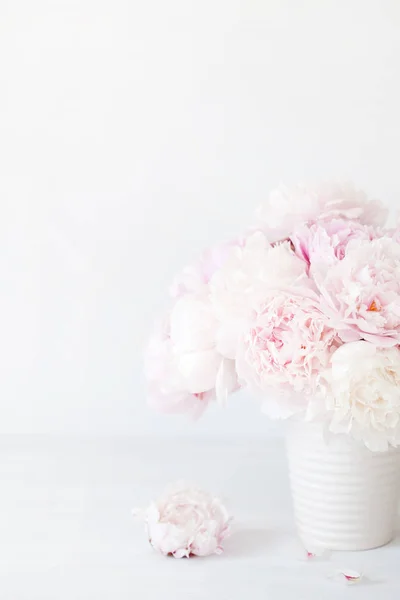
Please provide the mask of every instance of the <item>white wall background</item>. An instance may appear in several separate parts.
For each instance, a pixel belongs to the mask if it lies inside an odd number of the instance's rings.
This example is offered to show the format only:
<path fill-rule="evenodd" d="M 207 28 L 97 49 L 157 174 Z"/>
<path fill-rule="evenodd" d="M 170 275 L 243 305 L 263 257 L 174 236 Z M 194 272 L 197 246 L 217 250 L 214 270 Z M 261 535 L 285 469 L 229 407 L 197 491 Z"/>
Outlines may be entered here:
<path fill-rule="evenodd" d="M 394 0 L 19 0 L 0 0 L 1 122 L 0 151 L 1 190 L 0 249 L 0 432 L 49 432 L 203 434 L 263 433 L 269 426 L 246 395 L 234 399 L 229 412 L 212 411 L 195 427 L 184 418 L 151 415 L 145 403 L 141 355 L 155 313 L 165 305 L 167 286 L 177 270 L 205 246 L 240 230 L 249 220 L 253 209 L 277 183 L 324 177 L 349 177 L 396 208 L 400 198 L 399 155 L 400 133 L 400 2 Z"/>

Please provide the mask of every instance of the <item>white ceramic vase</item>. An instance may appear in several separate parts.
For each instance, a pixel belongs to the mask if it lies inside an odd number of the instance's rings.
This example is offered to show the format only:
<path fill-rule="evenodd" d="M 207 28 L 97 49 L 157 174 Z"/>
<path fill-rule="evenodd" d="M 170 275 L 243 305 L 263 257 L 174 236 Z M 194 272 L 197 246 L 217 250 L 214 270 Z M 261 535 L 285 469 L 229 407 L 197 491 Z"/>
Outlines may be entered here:
<path fill-rule="evenodd" d="M 373 453 L 347 436 L 331 436 L 327 442 L 324 438 L 322 426 L 315 424 L 288 422 L 287 439 L 287 450 L 296 524 L 301 541 L 309 551 L 324 549 L 350 551 L 372 549 L 389 543 L 394 538 L 400 488 L 400 452 L 396 450 L 380 453 Z"/>

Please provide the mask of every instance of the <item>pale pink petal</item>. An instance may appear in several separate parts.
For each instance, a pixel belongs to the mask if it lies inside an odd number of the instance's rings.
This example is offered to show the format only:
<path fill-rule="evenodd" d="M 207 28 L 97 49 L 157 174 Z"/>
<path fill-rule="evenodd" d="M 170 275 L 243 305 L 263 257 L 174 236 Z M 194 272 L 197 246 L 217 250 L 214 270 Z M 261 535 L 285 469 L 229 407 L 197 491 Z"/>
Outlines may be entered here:
<path fill-rule="evenodd" d="M 207 296 L 190 294 L 179 299 L 172 310 L 171 314 L 170 335 L 173 344 L 178 348 L 180 352 L 187 352 L 212 348 L 215 343 L 216 322 L 211 305 L 208 301 Z"/>
<path fill-rule="evenodd" d="M 195 352 L 191 352 L 180 355 L 178 362 L 179 369 L 185 380 L 187 388 L 190 393 L 200 393 L 214 388 L 216 384 L 217 375 L 222 360 L 220 354 L 214 349 Z"/>
<path fill-rule="evenodd" d="M 330 555 L 331 554 L 329 550 L 321 548 L 315 548 L 317 549 L 307 550 L 305 552 L 305 559 L 308 561 L 314 561 L 312 562 L 320 561 L 324 561 L 329 559 Z"/>
<path fill-rule="evenodd" d="M 331 578 L 341 580 L 350 585 L 359 584 L 363 579 L 363 573 L 354 570 L 347 569 L 343 570 L 339 570 L 332 574 Z"/>
<path fill-rule="evenodd" d="M 148 399 L 149 406 L 154 410 L 161 413 L 169 414 L 186 413 L 194 419 L 199 419 L 207 407 L 209 402 L 214 399 L 214 392 L 212 391 L 196 394 L 192 394 L 186 391 L 170 393 L 163 393 L 159 388 L 157 384 L 153 384 L 149 386 Z"/>

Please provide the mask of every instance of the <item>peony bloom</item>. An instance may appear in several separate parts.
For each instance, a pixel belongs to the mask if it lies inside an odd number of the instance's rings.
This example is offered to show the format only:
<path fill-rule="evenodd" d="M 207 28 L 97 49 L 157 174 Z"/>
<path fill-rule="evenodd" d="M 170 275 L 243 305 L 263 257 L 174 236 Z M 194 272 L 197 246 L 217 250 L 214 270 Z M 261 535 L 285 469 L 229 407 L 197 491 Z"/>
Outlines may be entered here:
<path fill-rule="evenodd" d="M 218 498 L 213 497 L 200 489 L 188 487 L 179 484 L 167 490 L 156 502 L 150 505 L 146 512 L 146 523 L 149 540 L 154 549 L 165 555 L 171 555 L 177 558 L 189 557 L 193 555 L 206 556 L 213 554 L 221 554 L 223 551 L 222 542 L 230 534 L 230 518 L 226 509 Z"/>
<path fill-rule="evenodd" d="M 329 393 L 327 399 L 327 407 L 330 418 L 329 429 L 334 433 L 350 434 L 357 440 L 361 440 L 371 451 L 386 451 L 389 445 L 396 447 L 400 444 L 400 350 L 396 348 L 379 348 L 368 342 L 360 341 L 342 345 L 332 356 L 330 369 L 325 376 L 329 386 Z"/>
<path fill-rule="evenodd" d="M 364 339 L 383 346 L 397 345 L 400 341 L 400 244 L 387 236 L 372 240 L 353 240 L 348 243 L 345 257 L 332 266 L 328 271 L 313 274 L 315 281 L 322 295 L 321 306 L 330 320 L 332 327 L 336 328 L 342 340 L 348 342 Z"/>
<path fill-rule="evenodd" d="M 321 371 L 327 367 L 332 353 L 339 343 L 334 330 L 329 327 L 327 318 L 320 310 L 317 296 L 308 290 L 298 293 L 272 291 L 253 313 L 251 321 L 240 343 L 237 360 L 238 375 L 252 388 L 262 393 L 265 399 L 264 409 L 271 417 L 284 418 L 305 410 L 310 399 L 316 392 L 318 387 Z"/>
<path fill-rule="evenodd" d="M 150 340 L 145 357 L 145 371 L 149 386 L 149 404 L 158 411 L 175 413 L 186 412 L 196 418 L 200 416 L 210 401 L 216 398 L 225 403 L 228 394 L 238 388 L 235 363 L 222 357 L 215 347 L 215 339 L 217 323 L 209 300 L 206 294 L 189 294 L 178 299 L 170 314 L 159 324 Z"/>
<path fill-rule="evenodd" d="M 217 349 L 224 356 L 233 360 L 236 356 L 239 337 L 246 326 L 247 320 L 253 306 L 257 306 L 267 293 L 272 289 L 292 286 L 307 280 L 306 265 L 294 253 L 289 242 L 285 242 L 272 247 L 268 242 L 264 234 L 259 231 L 250 235 L 242 246 L 233 249 L 222 268 L 215 273 L 210 282 L 210 296 L 218 322 L 217 341 Z"/>
<path fill-rule="evenodd" d="M 293 188 L 282 186 L 271 193 L 268 200 L 260 206 L 256 214 L 262 228 L 271 243 L 289 238 L 296 228 L 305 224 L 311 224 L 321 221 L 329 221 L 333 219 L 341 219 L 358 220 L 361 224 L 372 225 L 384 225 L 387 217 L 387 212 L 380 202 L 368 199 L 365 193 L 355 188 L 352 184 L 323 184 L 316 186 L 304 186 L 300 185 Z"/>
<path fill-rule="evenodd" d="M 305 261 L 310 268 L 311 273 L 321 269 L 324 273 L 329 268 L 345 257 L 348 244 L 353 240 L 365 240 L 369 241 L 378 237 L 378 232 L 371 226 L 363 225 L 359 222 L 342 219 L 335 219 L 330 221 L 315 223 L 308 226 L 305 225 L 296 229 L 290 237 L 297 255 Z"/>
<path fill-rule="evenodd" d="M 236 246 L 240 247 L 243 242 L 239 239 L 219 244 L 204 251 L 200 259 L 197 263 L 185 267 L 179 275 L 175 278 L 170 290 L 170 295 L 176 299 L 188 293 L 194 293 L 201 292 L 209 282 L 214 273 L 223 266 L 231 251 Z"/>
<path fill-rule="evenodd" d="M 145 373 L 148 384 L 148 402 L 151 408 L 162 413 L 186 413 L 195 418 L 199 418 L 206 408 L 209 402 L 215 398 L 214 390 L 198 393 L 189 393 L 185 379 L 179 369 L 170 335 L 170 318 L 168 315 L 164 320 L 158 323 L 150 340 L 145 355 Z"/>

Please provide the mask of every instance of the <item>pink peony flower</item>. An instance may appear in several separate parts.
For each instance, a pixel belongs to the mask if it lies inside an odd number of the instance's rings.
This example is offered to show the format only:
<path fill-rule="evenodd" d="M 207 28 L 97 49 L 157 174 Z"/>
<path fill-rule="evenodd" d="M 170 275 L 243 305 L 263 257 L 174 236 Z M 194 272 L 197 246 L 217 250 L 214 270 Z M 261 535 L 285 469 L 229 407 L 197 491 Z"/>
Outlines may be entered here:
<path fill-rule="evenodd" d="M 348 243 L 345 257 L 324 273 L 315 273 L 314 278 L 322 296 L 321 307 L 330 320 L 331 326 L 336 328 L 342 340 L 348 342 L 364 339 L 383 346 L 397 345 L 400 341 L 400 244 L 389 237 L 385 236 L 374 240 L 353 240 Z"/>
<path fill-rule="evenodd" d="M 188 293 L 197 292 L 201 291 L 209 282 L 214 273 L 223 266 L 231 251 L 236 246 L 240 247 L 243 243 L 241 239 L 236 239 L 215 246 L 208 249 L 203 253 L 200 259 L 197 263 L 185 267 L 179 275 L 175 279 L 170 289 L 170 295 L 175 298 L 180 297 Z"/>
<path fill-rule="evenodd" d="M 269 244 L 264 234 L 259 231 L 250 235 L 245 241 L 244 245 L 233 249 L 222 268 L 216 272 L 210 282 L 210 296 L 218 322 L 217 339 L 217 348 L 222 355 L 233 360 L 236 356 L 239 337 L 246 326 L 247 320 L 252 308 L 257 305 L 271 289 L 286 288 L 307 279 L 305 263 L 294 254 L 289 242 L 278 244 L 273 247 Z"/>
<path fill-rule="evenodd" d="M 145 361 L 145 371 L 149 386 L 149 404 L 158 411 L 175 413 L 186 412 L 196 418 L 200 416 L 210 401 L 216 398 L 224 403 L 229 393 L 237 389 L 238 385 L 234 361 L 227 360 L 216 350 L 215 339 L 217 323 L 207 296 L 203 294 L 188 294 L 177 301 L 171 312 L 158 326 L 148 345 Z"/>
<path fill-rule="evenodd" d="M 400 348 L 377 348 L 375 344 L 362 341 L 342 345 L 331 357 L 331 366 L 324 376 L 328 384 L 328 392 L 326 400 L 326 407 L 329 419 L 329 429 L 334 433 L 350 434 L 357 440 L 362 441 L 371 451 L 386 451 L 390 445 L 396 447 L 400 445 Z"/>
<path fill-rule="evenodd" d="M 301 290 L 297 292 L 271 291 L 259 308 L 253 311 L 252 319 L 246 332 L 242 338 L 237 357 L 237 373 L 249 386 L 262 393 L 265 399 L 264 409 L 271 417 L 285 418 L 305 410 L 309 400 L 316 392 L 318 387 L 321 371 L 328 366 L 331 354 L 339 344 L 335 331 L 329 327 L 327 319 L 319 307 L 318 297 L 309 290 Z"/>
<path fill-rule="evenodd" d="M 378 232 L 371 226 L 362 225 L 358 222 L 341 219 L 335 219 L 331 221 L 316 223 L 309 226 L 303 226 L 296 229 L 290 238 L 295 250 L 296 254 L 306 262 L 312 269 L 319 268 L 328 269 L 338 261 L 343 259 L 346 254 L 347 246 L 351 240 L 371 240 L 379 236 Z"/>
<path fill-rule="evenodd" d="M 305 224 L 311 224 L 321 221 L 329 221 L 333 219 L 341 219 L 358 220 L 361 224 L 370 225 L 383 225 L 387 217 L 387 211 L 380 202 L 368 199 L 365 193 L 357 189 L 350 183 L 344 184 L 323 184 L 315 186 L 304 186 L 300 185 L 293 188 L 282 186 L 271 193 L 268 200 L 260 206 L 256 214 L 259 222 L 271 243 L 289 238 L 296 228 Z"/>
<path fill-rule="evenodd" d="M 146 512 L 146 523 L 149 540 L 154 549 L 165 555 L 171 555 L 176 558 L 189 557 L 193 555 L 204 556 L 223 553 L 223 541 L 230 533 L 230 518 L 226 509 L 219 499 L 199 489 L 178 484 L 166 490 L 164 494 L 155 502 L 150 505 Z"/>

